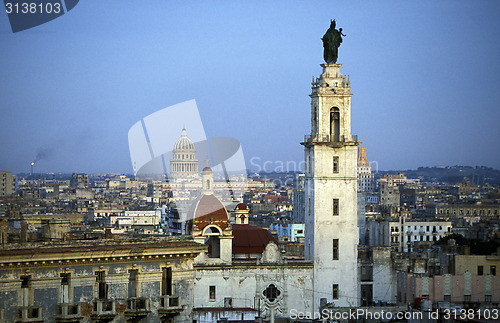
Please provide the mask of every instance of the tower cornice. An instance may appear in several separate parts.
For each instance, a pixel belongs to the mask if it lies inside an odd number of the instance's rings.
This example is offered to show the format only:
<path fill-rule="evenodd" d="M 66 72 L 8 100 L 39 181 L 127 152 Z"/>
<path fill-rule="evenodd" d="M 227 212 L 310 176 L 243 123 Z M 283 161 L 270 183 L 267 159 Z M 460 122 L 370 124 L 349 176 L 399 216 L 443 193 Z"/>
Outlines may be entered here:
<path fill-rule="evenodd" d="M 336 97 L 351 97 L 352 95 L 350 91 L 350 76 L 341 74 L 340 68 L 343 64 L 320 64 L 323 69 L 322 74 L 317 78 L 312 80 L 312 92 L 309 97 L 325 96 Z"/>

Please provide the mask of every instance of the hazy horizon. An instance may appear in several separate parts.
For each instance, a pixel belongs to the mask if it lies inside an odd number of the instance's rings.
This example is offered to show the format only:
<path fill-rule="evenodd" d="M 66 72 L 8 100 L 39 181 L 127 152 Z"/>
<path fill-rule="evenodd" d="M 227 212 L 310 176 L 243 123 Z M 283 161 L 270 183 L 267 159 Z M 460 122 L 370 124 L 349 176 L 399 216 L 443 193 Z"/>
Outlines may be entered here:
<path fill-rule="evenodd" d="M 131 126 L 146 116 L 169 106 L 195 98 L 207 136 L 236 138 L 241 144 L 248 169 L 255 158 L 273 163 L 300 163 L 304 158 L 301 142 L 310 132 L 310 105 L 311 79 L 320 75 L 323 51 L 321 39 L 333 18 L 346 35 L 338 53 L 342 73 L 350 76 L 352 91 L 352 131 L 367 148 L 367 158 L 381 169 L 400 170 L 443 165 L 484 166 L 500 170 L 500 154 L 497 141 L 500 136 L 500 65 L 497 61 L 500 41 L 493 32 L 500 29 L 500 2 L 491 0 L 477 1 L 457 0 L 408 2 L 387 0 L 374 2 L 356 1 L 321 1 L 313 3 L 299 1 L 247 2 L 166 2 L 155 0 L 139 4 L 111 0 L 80 3 L 60 18 L 28 30 L 12 34 L 5 11 L 0 14 L 0 38 L 3 58 L 0 62 L 0 169 L 14 173 L 30 173 L 30 162 L 37 161 L 33 172 L 76 173 L 133 173 L 126 135 Z"/>

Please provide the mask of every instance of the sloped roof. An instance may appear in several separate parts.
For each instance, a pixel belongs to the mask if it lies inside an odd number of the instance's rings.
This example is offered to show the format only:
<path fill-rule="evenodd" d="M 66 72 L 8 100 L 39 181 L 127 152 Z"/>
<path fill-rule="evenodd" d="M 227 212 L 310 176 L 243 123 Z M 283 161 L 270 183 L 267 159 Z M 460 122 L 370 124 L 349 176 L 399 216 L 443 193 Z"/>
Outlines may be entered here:
<path fill-rule="evenodd" d="M 269 242 L 278 243 L 268 230 L 258 227 L 247 224 L 233 224 L 232 229 L 233 229 L 232 250 L 233 254 L 251 254 L 262 253 Z"/>

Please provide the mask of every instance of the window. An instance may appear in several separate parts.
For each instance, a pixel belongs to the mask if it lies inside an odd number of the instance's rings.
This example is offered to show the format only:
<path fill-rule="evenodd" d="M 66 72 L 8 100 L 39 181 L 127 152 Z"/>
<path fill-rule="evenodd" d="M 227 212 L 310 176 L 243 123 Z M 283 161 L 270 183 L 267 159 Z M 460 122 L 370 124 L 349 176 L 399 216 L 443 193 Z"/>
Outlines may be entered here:
<path fill-rule="evenodd" d="M 332 257 L 333 260 L 338 260 L 339 258 L 339 239 L 333 239 Z"/>
<path fill-rule="evenodd" d="M 471 295 L 464 295 L 464 302 L 469 303 L 471 302 Z"/>
<path fill-rule="evenodd" d="M 338 173 L 339 171 L 339 157 L 335 156 L 333 158 L 333 173 Z"/>
<path fill-rule="evenodd" d="M 96 276 L 96 280 L 97 282 L 101 282 L 104 281 L 105 277 L 105 271 L 97 271 L 95 272 Z"/>
<path fill-rule="evenodd" d="M 209 300 L 211 301 L 215 301 L 216 297 L 216 286 L 209 286 Z"/>
<path fill-rule="evenodd" d="M 483 266 L 477 266 L 477 275 L 481 276 L 482 274 L 483 276 Z"/>
<path fill-rule="evenodd" d="M 67 273 L 62 273 L 60 274 L 61 280 L 61 285 L 68 285 L 70 284 L 70 280 L 71 274 Z"/>
<path fill-rule="evenodd" d="M 96 277 L 96 281 L 98 284 L 98 299 L 103 300 L 103 299 L 107 299 L 108 293 L 108 284 L 106 284 L 105 279 L 105 271 L 96 271 L 95 273 Z"/>
<path fill-rule="evenodd" d="M 60 302 L 63 303 L 69 303 L 70 301 L 70 286 L 71 274 L 69 273 L 61 273 L 60 276 L 61 280 L 60 295 Z"/>
<path fill-rule="evenodd" d="M 273 284 L 271 284 L 263 291 L 263 295 L 268 299 L 268 301 L 272 303 L 279 297 L 281 293 L 279 289 Z"/>
<path fill-rule="evenodd" d="M 21 281 L 21 288 L 30 288 L 31 282 L 31 276 L 22 276 L 20 277 Z"/>
<path fill-rule="evenodd" d="M 491 303 L 492 301 L 492 296 L 490 295 L 485 295 L 485 302 L 487 303 Z"/>
<path fill-rule="evenodd" d="M 137 297 L 137 280 L 138 270 L 134 269 L 130 270 L 129 269 L 129 274 L 128 293 L 128 297 L 130 298 Z"/>
<path fill-rule="evenodd" d="M 333 199 L 332 214 L 335 215 L 339 215 L 339 199 Z"/>
<path fill-rule="evenodd" d="M 339 298 L 339 285 L 337 284 L 333 284 L 332 289 L 332 299 L 336 300 L 337 299 Z"/>
<path fill-rule="evenodd" d="M 172 267 L 165 267 L 163 268 L 162 269 L 162 278 L 161 291 L 162 295 L 172 295 Z"/>
<path fill-rule="evenodd" d="M 496 267 L 497 266 L 493 265 L 491 266 L 490 267 L 490 274 L 494 276 L 496 276 Z"/>

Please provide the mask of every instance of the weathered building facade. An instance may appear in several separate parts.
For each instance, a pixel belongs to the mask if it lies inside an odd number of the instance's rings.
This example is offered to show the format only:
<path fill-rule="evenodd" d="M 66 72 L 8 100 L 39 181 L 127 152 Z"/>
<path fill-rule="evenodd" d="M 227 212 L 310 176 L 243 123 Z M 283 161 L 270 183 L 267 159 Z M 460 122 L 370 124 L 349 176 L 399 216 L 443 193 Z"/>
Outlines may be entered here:
<path fill-rule="evenodd" d="M 206 250 L 206 246 L 198 244 L 189 239 L 180 239 L 157 239 L 133 241 L 106 240 L 51 244 L 10 244 L 0 251 L 0 313 L 5 322 L 126 322 L 142 320 L 141 322 L 170 322 L 188 320 L 191 316 L 194 295 L 193 290 L 194 281 L 193 260 L 199 253 Z"/>

